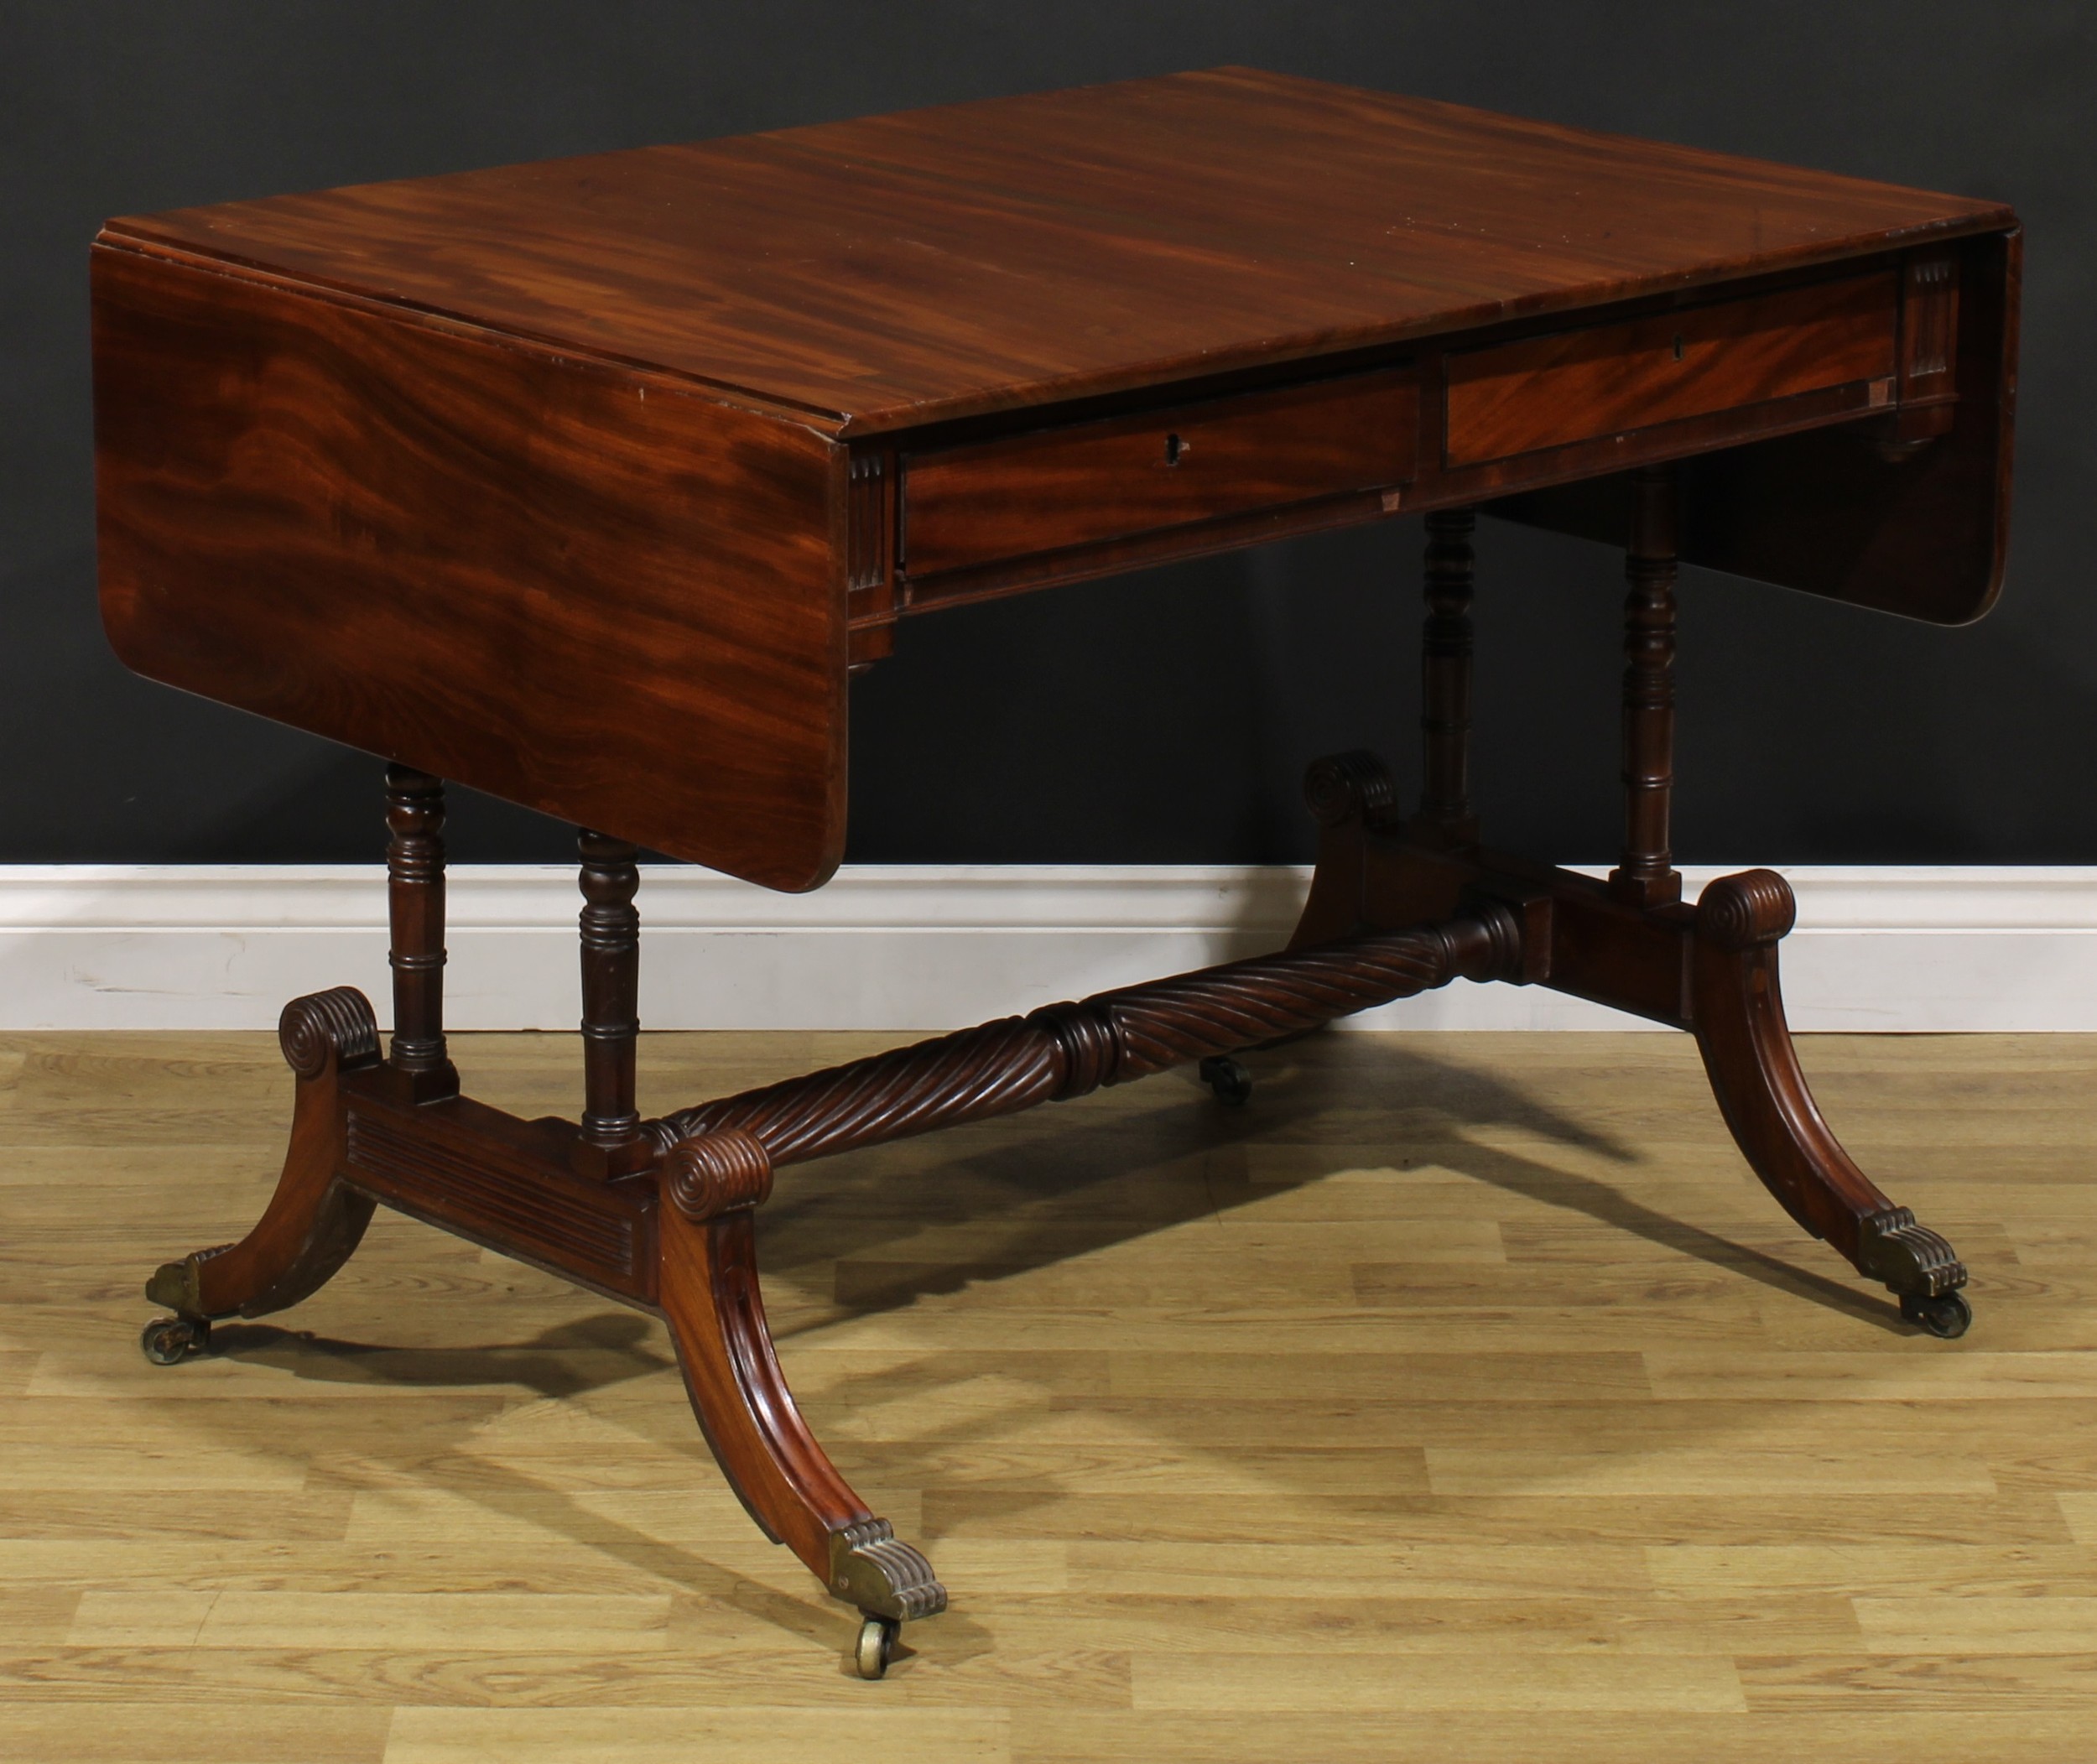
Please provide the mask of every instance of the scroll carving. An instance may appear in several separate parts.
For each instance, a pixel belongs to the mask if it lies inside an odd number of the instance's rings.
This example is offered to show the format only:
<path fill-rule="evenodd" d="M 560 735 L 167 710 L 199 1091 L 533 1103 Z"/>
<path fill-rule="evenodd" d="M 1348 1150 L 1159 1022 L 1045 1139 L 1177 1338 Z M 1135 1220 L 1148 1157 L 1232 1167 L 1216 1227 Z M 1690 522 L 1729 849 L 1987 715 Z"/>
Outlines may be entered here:
<path fill-rule="evenodd" d="M 339 1068 L 362 1064 L 377 1059 L 379 1049 L 375 1020 L 368 1000 L 356 988 L 339 987 L 294 999 L 283 1008 L 278 1024 L 279 1046 L 291 1070 L 303 1080 L 320 1078 L 331 1059 Z"/>
<path fill-rule="evenodd" d="M 1381 758 L 1367 750 L 1353 750 L 1319 758 L 1307 769 L 1303 787 L 1306 805 L 1322 825 L 1333 826 L 1357 817 L 1369 825 L 1391 825 L 1399 819 L 1396 786 Z"/>
<path fill-rule="evenodd" d="M 752 1133 L 739 1127 L 729 1127 L 679 1142 L 669 1161 L 668 1194 L 674 1205 L 696 1223 L 733 1210 L 759 1205 L 770 1195 L 774 1168 L 763 1144 Z"/>
<path fill-rule="evenodd" d="M 1755 869 L 1716 878 L 1704 887 L 1696 908 L 1699 934 L 1725 950 L 1735 952 L 1775 944 L 1793 929 L 1796 916 L 1795 897 L 1788 883 L 1782 875 L 1767 869 Z"/>

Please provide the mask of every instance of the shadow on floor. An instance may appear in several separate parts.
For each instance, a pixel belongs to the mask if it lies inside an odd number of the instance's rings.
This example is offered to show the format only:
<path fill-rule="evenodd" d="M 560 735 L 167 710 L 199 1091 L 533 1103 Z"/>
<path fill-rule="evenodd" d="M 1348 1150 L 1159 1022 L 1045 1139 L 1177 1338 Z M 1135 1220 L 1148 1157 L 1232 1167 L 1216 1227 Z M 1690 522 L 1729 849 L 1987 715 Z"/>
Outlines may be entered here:
<path fill-rule="evenodd" d="M 1008 1277 L 1272 1194 L 1276 1186 L 1193 1179 L 1172 1166 L 1235 1144 L 1385 1146 L 1400 1154 L 1408 1138 L 1430 1144 L 1443 1167 L 1545 1205 L 1576 1212 L 1684 1256 L 1902 1334 L 1897 1307 L 1848 1284 L 1657 1210 L 1610 1183 L 1470 1139 L 1467 1127 L 1516 1128 L 1626 1168 L 1640 1161 L 1637 1152 L 1502 1080 L 1405 1049 L 1376 1048 L 1374 1058 L 1334 1056 L 1340 1033 L 1316 1038 L 1315 1067 L 1304 1064 L 1302 1043 L 1274 1056 L 1255 1056 L 1256 1096 L 1246 1108 L 1220 1106 L 1184 1070 L 1146 1081 L 1159 1100 L 1133 1121 L 1127 1110 L 1083 1112 L 1083 1104 L 1035 1111 L 1024 1137 L 1009 1122 L 991 1131 L 960 1129 L 786 1169 L 761 1217 L 761 1262 L 768 1279 L 794 1282 L 800 1269 L 826 1269 L 840 1257 L 877 1262 L 881 1236 L 938 1224 L 1007 1221 L 995 1256 L 970 1263 L 908 1261 L 908 1281 L 864 1283 L 830 1296 L 851 1314 L 890 1309 L 981 1280 Z M 888 1190 L 908 1180 L 920 1192 L 901 1202 Z"/>

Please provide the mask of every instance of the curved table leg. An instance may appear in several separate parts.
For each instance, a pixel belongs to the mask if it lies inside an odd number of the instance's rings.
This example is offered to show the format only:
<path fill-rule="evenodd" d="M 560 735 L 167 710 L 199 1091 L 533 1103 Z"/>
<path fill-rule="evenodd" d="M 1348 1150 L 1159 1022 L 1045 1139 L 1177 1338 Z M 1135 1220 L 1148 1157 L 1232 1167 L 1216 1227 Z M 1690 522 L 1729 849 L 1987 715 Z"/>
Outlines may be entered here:
<path fill-rule="evenodd" d="M 376 1061 L 378 1041 L 370 1005 L 354 988 L 339 988 L 292 1001 L 279 1019 L 280 1045 L 298 1080 L 289 1148 L 276 1190 L 261 1219 L 240 1242 L 198 1252 L 160 1267 L 146 1285 L 146 1297 L 176 1313 L 147 1327 L 147 1354 L 159 1363 L 171 1363 L 207 1341 L 209 1319 L 234 1314 L 251 1318 L 286 1308 L 312 1294 L 341 1267 L 356 1247 L 372 1214 L 374 1202 L 340 1181 L 344 1116 L 336 1080 L 341 1069 Z"/>
<path fill-rule="evenodd" d="M 1715 879 L 1698 901 L 1690 976 L 1694 1033 L 1716 1099 L 1737 1143 L 1761 1181 L 1801 1226 L 1834 1246 L 1865 1276 L 1881 1281 L 1901 1298 L 1903 1314 L 1938 1335 L 1961 1335 L 1971 1314 L 1958 1292 L 1968 1275 L 1949 1243 L 1883 1194 L 1843 1149 L 1816 1107 L 1795 1053 L 1782 1007 L 1776 944 L 1793 924 L 1796 907 L 1789 885 L 1774 872 L 1758 870 Z"/>
<path fill-rule="evenodd" d="M 755 1262 L 752 1207 L 770 1190 L 771 1163 L 754 1136 L 733 1129 L 681 1144 L 660 1206 L 660 1306 L 672 1333 L 693 1407 L 725 1476 L 766 1535 L 791 1548 L 832 1594 L 858 1606 L 879 1637 L 859 1651 L 862 1675 L 879 1677 L 896 1625 L 944 1610 L 947 1596 L 924 1557 L 871 1512 L 834 1467 L 803 1421 L 782 1374 L 767 1327 Z"/>

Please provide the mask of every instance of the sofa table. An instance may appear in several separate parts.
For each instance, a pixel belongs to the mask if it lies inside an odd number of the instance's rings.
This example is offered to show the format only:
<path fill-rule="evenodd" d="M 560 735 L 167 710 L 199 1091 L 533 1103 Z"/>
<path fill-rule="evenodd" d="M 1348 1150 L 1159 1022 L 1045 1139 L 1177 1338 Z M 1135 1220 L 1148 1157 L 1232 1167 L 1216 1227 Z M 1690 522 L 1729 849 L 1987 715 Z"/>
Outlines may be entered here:
<path fill-rule="evenodd" d="M 114 648 L 139 673 L 385 758 L 394 1025 L 384 1051 L 366 997 L 340 987 L 287 1005 L 280 1040 L 297 1080 L 288 1157 L 272 1200 L 246 1238 L 160 1268 L 146 1351 L 169 1363 L 207 1345 L 211 1319 L 289 1306 L 331 1277 L 380 1202 L 663 1318 L 712 1450 L 757 1522 L 862 1615 L 855 1659 L 878 1678 L 902 1623 L 944 1608 L 931 1566 L 855 1496 L 799 1418 L 766 1332 L 752 1222 L 782 1165 L 1078 1095 L 1191 1060 L 1228 1100 L 1248 1087 L 1234 1053 L 1461 976 L 1552 987 L 1691 1032 L 1741 1150 L 1782 1206 L 1937 1336 L 1967 1326 L 1959 1259 L 1845 1156 L 1811 1101 L 1782 1017 L 1777 964 L 1793 898 L 1772 871 L 1726 876 L 1685 903 L 1668 844 L 1678 560 L 1940 624 L 1976 618 L 1998 592 L 2006 528 L 2020 231 L 2005 206 L 1241 69 L 1221 69 L 820 126 L 112 220 L 92 251 L 101 607 Z M 1307 776 L 1322 846 L 1302 922 L 1286 950 L 1016 1016 L 650 1121 L 635 1109 L 637 846 L 784 891 L 820 886 L 843 846 L 850 679 L 889 655 L 899 622 L 955 605 L 1418 510 L 1427 518 L 1422 786 L 1409 813 L 1372 755 L 1322 758 Z M 1480 510 L 1626 548 L 1621 857 L 1600 880 L 1483 846 L 1467 789 L 1473 521 Z M 465 1096 L 443 1033 L 444 778 L 580 826 L 582 1119 L 519 1120 Z"/>

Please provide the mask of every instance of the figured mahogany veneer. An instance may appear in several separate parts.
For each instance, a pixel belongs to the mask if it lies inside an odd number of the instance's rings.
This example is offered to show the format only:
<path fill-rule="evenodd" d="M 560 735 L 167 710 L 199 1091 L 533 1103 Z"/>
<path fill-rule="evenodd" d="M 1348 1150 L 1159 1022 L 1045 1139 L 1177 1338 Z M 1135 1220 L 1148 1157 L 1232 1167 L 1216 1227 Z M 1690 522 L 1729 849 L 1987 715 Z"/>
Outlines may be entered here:
<path fill-rule="evenodd" d="M 903 490 L 906 515 L 901 562 L 913 576 L 1143 534 L 1232 515 L 1401 485 L 1413 476 L 1418 438 L 1419 392 L 1414 375 L 1402 372 L 1359 375 L 1032 433 L 1010 441 L 981 443 L 905 457 Z"/>
<path fill-rule="evenodd" d="M 273 1198 L 245 1239 L 160 1268 L 146 1351 L 167 1364 L 207 1343 L 211 1319 L 292 1304 L 341 1267 L 380 1202 L 660 1315 L 721 1469 L 760 1526 L 861 1614 L 857 1668 L 881 1675 L 900 1624 L 944 1608 L 932 1565 L 853 1492 L 794 1403 L 766 1325 L 752 1216 L 794 1163 L 1080 1095 L 1192 1060 L 1224 1101 L 1251 1093 L 1236 1053 L 1458 978 L 1545 986 L 1691 1033 L 1742 1154 L 1782 1208 L 1939 1336 L 1967 1326 L 1959 1258 L 1849 1158 L 1813 1104 L 1783 1022 L 1777 960 L 1793 903 L 1773 872 L 1723 877 L 1688 905 L 1672 860 L 1676 574 L 1685 559 L 1946 623 L 1975 617 L 1996 594 L 2006 541 L 2019 241 L 2005 208 L 1234 69 L 836 125 L 112 221 L 94 254 L 102 608 L 118 653 L 141 672 L 387 756 L 394 1033 L 386 1058 L 366 999 L 341 988 L 288 1006 L 281 1038 L 297 1081 L 289 1150 Z M 783 889 L 824 881 L 844 840 L 847 670 L 879 659 L 912 612 L 1417 508 L 1428 514 L 1420 803 L 1409 818 L 1373 756 L 1343 752 L 1312 766 L 1305 794 L 1323 831 L 1309 899 L 1288 950 L 1030 1012 L 646 1121 L 636 1105 L 638 841 Z M 1621 856 L 1605 881 L 1489 850 L 1470 795 L 1474 532 L 1476 507 L 1625 546 Z M 579 825 L 582 1118 L 523 1121 L 461 1095 L 444 1032 L 444 777 L 565 816 Z"/>
<path fill-rule="evenodd" d="M 1444 459 L 1452 466 L 1477 463 L 1860 382 L 1870 384 L 1869 404 L 1886 404 L 1892 398 L 1899 315 L 1899 277 L 1891 270 L 1613 325 L 1588 326 L 1448 357 Z"/>
<path fill-rule="evenodd" d="M 804 427 L 724 405 L 688 382 L 398 316 L 215 267 L 105 247 L 94 258 L 100 569 L 104 625 L 120 658 L 148 676 L 783 889 L 813 887 L 835 868 L 843 840 L 846 643 L 830 542 L 842 455 Z"/>

